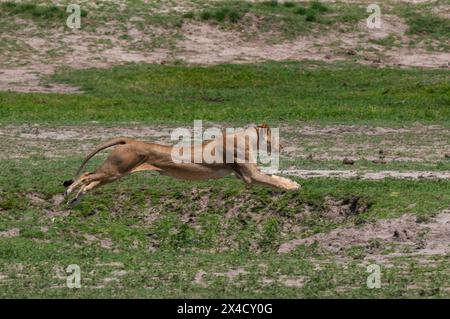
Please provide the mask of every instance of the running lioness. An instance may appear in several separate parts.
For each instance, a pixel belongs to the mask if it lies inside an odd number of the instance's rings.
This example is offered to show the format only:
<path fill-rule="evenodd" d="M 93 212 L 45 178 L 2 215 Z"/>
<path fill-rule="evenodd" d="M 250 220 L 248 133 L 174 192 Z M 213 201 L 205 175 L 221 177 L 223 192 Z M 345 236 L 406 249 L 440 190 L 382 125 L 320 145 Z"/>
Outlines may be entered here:
<path fill-rule="evenodd" d="M 161 174 L 181 179 L 194 180 L 217 179 L 233 173 L 247 184 L 258 184 L 288 190 L 294 190 L 300 187 L 296 182 L 279 176 L 263 174 L 258 168 L 254 156 L 255 151 L 254 144 L 258 150 L 262 137 L 270 151 L 271 147 L 271 130 L 269 126 L 264 124 L 217 138 L 197 146 L 184 147 L 155 144 L 124 137 L 115 138 L 97 146 L 83 161 L 73 180 L 64 181 L 66 197 L 79 187 L 77 195 L 67 203 L 74 205 L 78 203 L 87 192 L 105 184 L 112 182 L 128 174 L 143 171 L 154 171 Z M 94 155 L 102 150 L 117 145 L 99 169 L 92 172 L 81 173 L 85 165 Z M 216 150 L 220 150 L 226 160 L 215 162 L 197 162 L 193 160 L 197 153 L 207 150 L 213 150 L 213 156 Z M 192 160 L 183 162 L 175 160 L 173 154 L 182 154 L 188 150 Z M 256 132 L 257 143 L 248 143 L 248 137 Z M 240 139 L 246 139 L 244 143 L 236 142 Z"/>

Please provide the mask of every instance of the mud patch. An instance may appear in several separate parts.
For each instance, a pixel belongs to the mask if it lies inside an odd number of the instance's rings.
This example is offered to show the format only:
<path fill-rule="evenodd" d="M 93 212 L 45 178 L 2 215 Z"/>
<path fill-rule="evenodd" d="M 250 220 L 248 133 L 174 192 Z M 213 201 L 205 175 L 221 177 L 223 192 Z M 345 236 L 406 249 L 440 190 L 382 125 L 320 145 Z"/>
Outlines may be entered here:
<path fill-rule="evenodd" d="M 34 193 L 28 193 L 26 197 L 30 202 L 31 204 L 36 205 L 42 205 L 40 204 L 46 203 L 46 200 L 41 198 L 38 194 Z"/>
<path fill-rule="evenodd" d="M 325 211 L 323 215 L 328 219 L 333 220 L 337 222 L 341 222 L 350 217 L 358 215 L 365 212 L 370 208 L 371 204 L 367 199 L 362 198 L 358 196 L 354 196 L 349 198 L 337 200 L 331 197 L 327 197 L 325 201 Z"/>

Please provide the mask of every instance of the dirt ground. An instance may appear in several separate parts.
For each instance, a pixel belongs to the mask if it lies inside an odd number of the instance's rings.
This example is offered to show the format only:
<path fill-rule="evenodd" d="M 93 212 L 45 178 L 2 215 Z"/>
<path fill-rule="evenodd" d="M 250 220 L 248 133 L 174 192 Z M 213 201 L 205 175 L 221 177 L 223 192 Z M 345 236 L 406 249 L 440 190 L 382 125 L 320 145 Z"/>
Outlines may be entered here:
<path fill-rule="evenodd" d="M 450 129 L 439 125 L 426 125 L 418 124 L 396 128 L 388 127 L 361 125 L 326 125 L 322 126 L 300 123 L 296 125 L 285 125 L 280 127 L 281 141 L 284 146 L 281 154 L 282 158 L 294 160 L 339 161 L 346 159 L 372 161 L 381 165 L 392 162 L 431 163 L 437 163 L 448 160 L 450 153 Z M 81 155 L 86 153 L 98 143 L 107 139 L 119 136 L 127 136 L 158 143 L 173 143 L 170 138 L 171 131 L 176 127 L 160 125 L 131 125 L 105 126 L 97 124 L 64 126 L 49 126 L 34 124 L 0 126 L 1 147 L 5 150 L 0 156 L 0 158 L 28 158 L 33 156 L 62 157 L 69 155 Z M 305 177 L 309 174 L 313 176 L 320 174 L 339 174 L 343 177 L 352 177 L 356 173 L 349 171 L 317 172 L 311 171 L 303 172 L 294 164 L 286 168 L 290 173 Z M 426 172 L 422 172 L 423 177 L 427 176 Z M 374 175 L 366 178 L 378 178 Z"/>
<path fill-rule="evenodd" d="M 45 78 L 61 67 L 69 67 L 77 69 L 96 67 L 102 67 L 131 62 L 162 63 L 172 63 L 176 61 L 191 64 L 248 63 L 270 60 L 302 60 L 307 59 L 328 61 L 343 60 L 350 60 L 379 67 L 389 66 L 410 67 L 449 68 L 450 52 L 430 51 L 426 44 L 420 44 L 410 48 L 408 44 L 412 37 L 407 34 L 408 27 L 402 18 L 391 15 L 383 15 L 380 29 L 368 29 L 364 19 L 354 29 L 342 25 L 325 32 L 316 30 L 291 40 L 275 41 L 278 35 L 268 32 L 248 38 L 243 32 L 224 28 L 212 23 L 193 22 L 185 21 L 180 29 L 172 30 L 149 24 L 142 30 L 136 28 L 135 23 L 142 22 L 140 17 L 131 17 L 124 26 L 112 22 L 92 30 L 70 30 L 66 28 L 53 26 L 44 30 L 32 20 L 15 17 L 13 21 L 8 21 L 12 30 L 1 34 L 0 38 L 6 44 L 0 57 L 0 90 L 9 90 L 25 92 L 78 92 L 77 88 L 64 85 L 46 83 Z M 158 12 L 171 11 L 184 12 L 191 9 L 192 2 L 180 1 L 177 6 L 159 7 Z M 384 47 L 372 41 L 395 37 L 400 44 L 390 47 Z M 448 6 L 434 10 L 436 15 L 447 14 Z M 256 17 L 246 16 L 242 18 L 252 21 Z"/>
<path fill-rule="evenodd" d="M 346 247 L 358 246 L 362 246 L 371 248 L 371 252 L 366 258 L 370 259 L 379 258 L 408 255 L 421 255 L 446 254 L 450 252 L 450 211 L 443 211 L 427 223 L 418 223 L 415 216 L 406 214 L 399 218 L 383 220 L 379 220 L 361 227 L 356 227 L 340 228 L 327 233 L 321 233 L 305 238 L 292 240 L 280 246 L 278 252 L 283 253 L 290 252 L 300 245 L 310 245 L 317 242 L 321 247 L 335 253 L 342 253 Z M 388 245 L 393 249 L 388 253 L 379 256 L 380 250 L 385 249 Z"/>

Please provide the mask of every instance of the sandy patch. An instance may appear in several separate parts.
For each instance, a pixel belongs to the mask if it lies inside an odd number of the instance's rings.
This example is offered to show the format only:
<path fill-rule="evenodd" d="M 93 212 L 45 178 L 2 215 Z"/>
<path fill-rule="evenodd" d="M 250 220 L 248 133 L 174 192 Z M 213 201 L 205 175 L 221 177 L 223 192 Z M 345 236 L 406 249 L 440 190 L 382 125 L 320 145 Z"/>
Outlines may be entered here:
<path fill-rule="evenodd" d="M 279 281 L 280 282 L 284 285 L 288 287 L 298 288 L 302 288 L 306 282 L 308 278 L 306 277 L 296 277 L 280 276 Z"/>
<path fill-rule="evenodd" d="M 212 24 L 196 24 L 186 23 L 183 27 L 184 39 L 179 42 L 180 52 L 177 56 L 189 63 L 204 64 L 257 62 L 267 60 L 281 61 L 282 60 L 302 60 L 306 59 L 319 60 L 335 60 L 340 58 L 331 56 L 332 52 L 329 48 L 317 46 L 317 40 L 316 35 L 310 35 L 299 37 L 293 41 L 288 41 L 278 44 L 269 44 L 263 39 L 258 39 L 244 40 L 237 31 L 223 30 L 219 26 Z"/>
<path fill-rule="evenodd" d="M 9 276 L 4 274 L 0 273 L 0 282 L 3 282 L 10 281 Z"/>
<path fill-rule="evenodd" d="M 52 74 L 55 68 L 41 65 L 30 66 L 9 68 L 0 68 L 0 91 L 32 92 L 61 93 L 75 93 L 79 92 L 78 88 L 73 87 L 61 84 L 57 84 L 41 85 L 41 78 L 48 75 Z"/>
<path fill-rule="evenodd" d="M 234 280 L 241 275 L 244 275 L 249 273 L 242 268 L 237 268 L 235 269 L 230 269 L 229 271 L 225 272 L 213 272 L 212 275 L 218 277 L 225 277 L 232 281 Z M 204 277 L 208 273 L 203 270 L 200 270 L 195 274 L 193 282 L 197 285 L 202 286 L 200 287 L 206 288 L 208 287 L 208 283 L 206 281 Z"/>
<path fill-rule="evenodd" d="M 337 125 L 317 126 L 300 123 L 298 125 L 280 126 L 281 140 L 285 147 L 281 153 L 282 158 L 293 159 L 336 160 L 341 161 L 346 158 L 356 161 L 361 160 L 373 161 L 382 160 L 381 165 L 385 162 L 422 162 L 435 163 L 442 162 L 450 153 L 450 129 L 436 125 L 415 125 L 396 128 L 361 125 Z M 25 158 L 36 155 L 50 157 L 58 157 L 76 154 L 85 154 L 102 141 L 119 136 L 125 136 L 163 144 L 170 144 L 174 143 L 170 138 L 173 127 L 158 125 L 151 125 L 106 126 L 100 125 L 62 126 L 52 127 L 34 124 L 36 125 L 12 125 L 0 126 L 1 147 L 5 151 L 0 154 L 0 158 Z M 296 169 L 295 166 L 288 169 Z M 187 124 L 186 128 L 191 129 Z"/>
<path fill-rule="evenodd" d="M 370 39 L 375 39 L 377 40 L 385 38 L 389 36 L 394 36 L 404 38 L 406 32 L 408 28 L 408 26 L 404 20 L 398 16 L 382 14 L 381 23 L 380 28 L 376 28 L 370 29 L 367 26 L 367 21 L 364 20 L 359 22 L 358 27 L 360 31 L 365 32 Z"/>
<path fill-rule="evenodd" d="M 446 69 L 450 69 L 450 52 L 425 52 L 424 50 L 420 50 L 408 48 L 403 48 L 387 53 L 391 60 L 391 63 L 397 66 L 418 67 L 443 68 Z"/>
<path fill-rule="evenodd" d="M 114 137 L 117 137 L 117 134 L 131 137 L 140 138 L 148 137 L 157 138 L 165 137 L 170 139 L 170 133 L 175 128 L 166 127 L 157 125 L 151 126 L 136 125 L 122 126 L 115 126 L 107 127 L 91 125 L 83 126 L 68 126 L 48 127 L 37 124 L 27 124 L 25 125 L 9 125 L 0 127 L 0 135 L 3 136 L 18 137 L 24 139 L 37 139 L 63 141 L 68 140 L 79 140 L 81 141 L 91 139 L 106 139 Z"/>
<path fill-rule="evenodd" d="M 0 231 L 0 237 L 7 238 L 16 237 L 20 235 L 20 229 L 16 228 L 14 228 L 4 231 Z"/>
<path fill-rule="evenodd" d="M 299 158 L 313 160 L 333 160 L 342 161 L 346 158 L 355 161 L 359 160 L 378 161 L 380 165 L 386 162 L 422 162 L 437 163 L 446 159 L 445 155 L 450 153 L 450 146 L 448 142 L 450 135 L 450 129 L 436 125 L 425 125 L 417 124 L 395 128 L 363 125 L 332 125 L 320 126 L 299 124 L 298 127 L 289 124 L 280 128 L 282 142 L 285 147 L 281 155 L 290 158 Z"/>
<path fill-rule="evenodd" d="M 411 179 L 415 180 L 420 179 L 450 179 L 450 172 L 444 171 L 391 171 L 367 171 L 345 170 L 299 170 L 293 169 L 291 170 L 281 170 L 280 173 L 282 174 L 300 177 L 305 179 L 316 178 L 337 178 L 344 179 L 355 178 L 369 180 L 378 180 L 390 178 L 395 179 Z"/>
<path fill-rule="evenodd" d="M 121 262 L 109 262 L 107 263 L 97 263 L 96 266 L 101 267 L 116 267 L 120 268 L 124 267 L 124 264 Z"/>
<path fill-rule="evenodd" d="M 398 246 L 392 256 L 398 256 L 402 254 L 398 252 L 408 249 L 412 252 L 403 254 L 425 255 L 444 254 L 450 253 L 450 211 L 445 211 L 437 215 L 430 223 L 417 223 L 415 216 L 406 214 L 399 218 L 381 220 L 359 227 L 340 228 L 327 233 L 321 233 L 306 238 L 296 239 L 283 244 L 278 249 L 278 253 L 287 253 L 292 251 L 301 245 L 309 245 L 316 243 L 325 249 L 335 253 L 341 253 L 346 249 L 356 246 L 362 246 L 369 249 L 369 253 L 372 246 L 383 248 L 390 244 Z M 377 241 L 379 245 L 373 245 Z"/>
<path fill-rule="evenodd" d="M 436 125 L 427 126 L 417 125 L 397 128 L 348 125 L 315 126 L 300 124 L 280 127 L 281 141 L 285 147 L 281 153 L 281 161 L 305 160 L 312 165 L 324 161 L 337 161 L 342 162 L 345 158 L 358 164 L 358 161 L 372 162 L 380 167 L 372 171 L 365 169 L 354 169 L 351 165 L 338 169 L 323 169 L 317 168 L 301 169 L 293 162 L 276 174 L 298 176 L 304 178 L 331 177 L 340 178 L 381 179 L 390 178 L 413 179 L 448 179 L 450 172 L 434 169 L 432 166 L 447 162 L 450 155 L 450 129 Z M 39 156 L 54 158 L 77 155 L 84 156 L 101 142 L 119 136 L 125 136 L 167 145 L 175 143 L 169 138 L 174 127 L 155 125 L 150 126 L 142 125 L 116 126 L 112 127 L 92 124 L 83 126 L 66 126 L 50 127 L 43 125 L 14 125 L 0 126 L 1 148 L 5 151 L 0 154 L 0 159 L 21 159 Z M 392 163 L 423 163 L 424 168 L 395 170 L 383 169 L 383 164 Z M 55 208 L 64 202 L 62 196 L 56 196 L 49 202 Z M 149 223 L 157 219 L 158 215 L 149 207 L 148 218 Z M 41 200 L 32 194 L 28 194 L 31 203 Z M 208 204 L 208 198 L 199 198 L 199 203 L 204 206 Z M 265 172 L 274 174 L 263 168 Z"/>
<path fill-rule="evenodd" d="M 433 14 L 439 17 L 447 19 L 450 19 L 450 5 L 440 5 L 432 8 L 432 10 L 431 10 Z"/>
<path fill-rule="evenodd" d="M 223 273 L 221 272 L 217 272 L 213 273 L 213 275 L 218 276 L 224 276 L 228 278 L 229 280 L 233 280 L 238 276 L 247 274 L 249 273 L 242 268 L 237 268 L 235 269 L 231 269 L 228 271 Z"/>
<path fill-rule="evenodd" d="M 109 239 L 101 239 L 94 235 L 86 233 L 83 233 L 82 236 L 87 244 L 92 243 L 97 243 L 99 244 L 101 248 L 107 249 L 109 250 L 113 248 L 113 242 Z"/>
<path fill-rule="evenodd" d="M 204 279 L 204 275 L 208 274 L 205 271 L 201 270 L 199 270 L 195 275 L 194 279 L 194 283 L 197 285 L 202 286 L 200 287 L 207 288 L 208 286 L 208 285 Z"/>
<path fill-rule="evenodd" d="M 70 215 L 70 211 L 64 210 L 44 210 L 46 217 L 47 217 L 53 220 L 54 218 L 59 217 L 66 217 Z"/>
<path fill-rule="evenodd" d="M 62 204 L 65 200 L 64 196 L 60 194 L 57 194 L 52 196 L 51 202 L 53 206 L 58 206 Z"/>
<path fill-rule="evenodd" d="M 401 17 L 390 15 L 383 15 L 381 28 L 369 29 L 365 19 L 359 22 L 356 29 L 347 29 L 345 25 L 335 27 L 325 32 L 314 31 L 291 40 L 284 41 L 280 43 L 268 43 L 267 39 L 274 34 L 260 34 L 256 37 L 248 39 L 238 31 L 221 29 L 218 25 L 205 23 L 201 24 L 185 23 L 182 29 L 183 39 L 178 42 L 179 52 L 176 57 L 189 63 L 202 64 L 233 63 L 247 63 L 264 61 L 303 60 L 307 59 L 327 61 L 344 60 L 355 56 L 358 62 L 380 66 L 391 65 L 389 66 L 448 68 L 449 54 L 444 52 L 429 52 L 423 48 L 407 48 L 409 39 L 406 33 L 408 26 Z M 398 41 L 398 47 L 388 48 L 369 42 L 371 40 L 380 40 L 393 35 Z"/>
<path fill-rule="evenodd" d="M 27 193 L 27 198 L 30 202 L 31 204 L 36 205 L 41 205 L 47 202 L 43 199 L 39 197 L 39 195 L 35 193 L 29 193 L 28 195 Z"/>
<path fill-rule="evenodd" d="M 108 25 L 98 28 L 95 32 L 82 30 L 75 30 L 69 31 L 63 28 L 40 30 L 33 22 L 22 24 L 23 19 L 18 19 L 16 33 L 5 35 L 5 39 L 17 40 L 22 48 L 19 55 L 8 52 L 0 59 L 0 90 L 9 90 L 23 92 L 49 92 L 72 93 L 80 92 L 78 88 L 60 84 L 46 84 L 40 80 L 54 73 L 57 68 L 62 66 L 80 69 L 96 67 L 105 68 L 114 65 L 132 62 L 141 63 L 160 63 L 167 59 L 169 52 L 163 48 L 150 48 L 146 46 L 140 49 L 131 47 L 134 43 L 151 42 L 155 36 L 162 32 L 157 27 L 155 32 L 150 31 L 143 33 L 130 24 L 128 32 L 130 37 L 129 41 L 118 39 L 121 33 L 117 30 L 118 25 Z"/>

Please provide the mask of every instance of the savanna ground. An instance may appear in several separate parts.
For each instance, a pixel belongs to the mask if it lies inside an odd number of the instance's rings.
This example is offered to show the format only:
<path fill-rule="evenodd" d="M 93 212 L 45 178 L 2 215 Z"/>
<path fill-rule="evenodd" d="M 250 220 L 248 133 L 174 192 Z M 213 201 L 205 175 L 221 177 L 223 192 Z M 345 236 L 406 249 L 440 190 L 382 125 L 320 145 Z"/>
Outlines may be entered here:
<path fill-rule="evenodd" d="M 450 5 L 448 1 L 382 1 L 382 28 L 369 30 L 365 24 L 367 1 L 308 2 L 175 0 L 171 1 L 91 1 L 82 3 L 82 29 L 73 31 L 65 26 L 67 1 L 0 1 L 0 297 L 130 297 L 139 298 L 184 297 L 363 298 L 450 297 L 450 93 L 449 68 Z M 72 176 L 86 153 L 99 142 L 120 135 L 171 144 L 170 130 L 181 126 L 189 128 L 200 118 L 206 126 L 237 127 L 263 122 L 279 127 L 284 148 L 280 163 L 281 174 L 289 175 L 303 186 L 300 190 L 288 193 L 259 187 L 249 188 L 232 176 L 217 181 L 187 182 L 150 174 L 136 174 L 95 191 L 74 208 L 64 204 L 62 181 Z M 82 289 L 67 289 L 65 269 L 70 263 L 81 266 Z M 366 266 L 376 263 L 381 267 L 381 289 L 368 289 Z M 89 162 L 89 169 L 96 167 L 106 155 L 102 153 Z"/>

